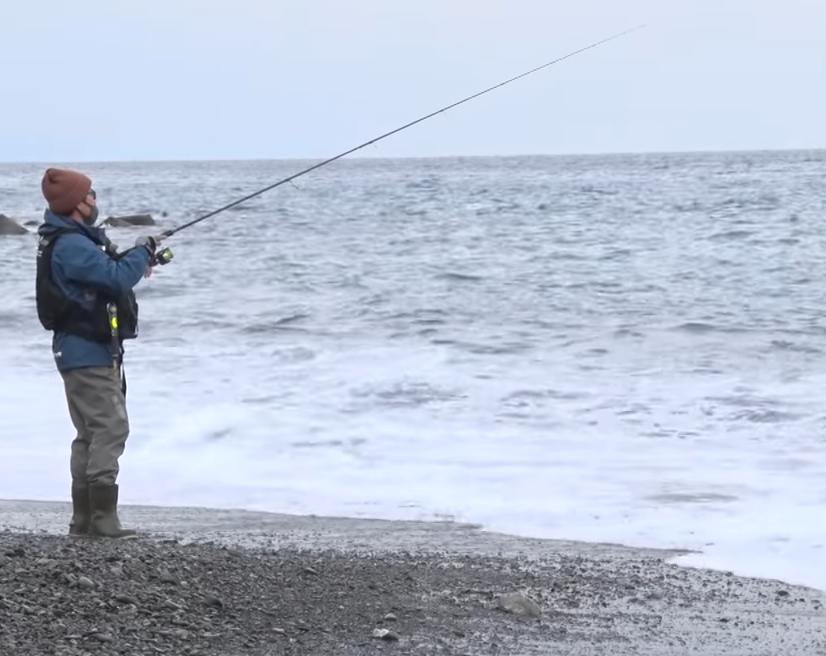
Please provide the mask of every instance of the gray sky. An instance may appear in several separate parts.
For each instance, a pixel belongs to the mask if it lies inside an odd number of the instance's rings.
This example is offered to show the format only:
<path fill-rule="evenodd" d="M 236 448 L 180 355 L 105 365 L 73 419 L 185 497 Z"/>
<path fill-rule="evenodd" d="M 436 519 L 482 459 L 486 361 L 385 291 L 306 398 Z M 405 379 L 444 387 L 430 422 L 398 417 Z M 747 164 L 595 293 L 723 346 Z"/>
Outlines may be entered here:
<path fill-rule="evenodd" d="M 0 114 L 0 161 L 55 161 L 327 157 L 540 64 L 638 24 L 647 23 L 647 28 L 555 65 L 366 148 L 353 156 L 410 156 L 815 148 L 826 148 L 826 2 L 822 0 L 579 0 L 572 2 L 537 0 L 143 0 L 135 3 L 105 0 L 31 0 L 2 2 L 3 98 Z"/>

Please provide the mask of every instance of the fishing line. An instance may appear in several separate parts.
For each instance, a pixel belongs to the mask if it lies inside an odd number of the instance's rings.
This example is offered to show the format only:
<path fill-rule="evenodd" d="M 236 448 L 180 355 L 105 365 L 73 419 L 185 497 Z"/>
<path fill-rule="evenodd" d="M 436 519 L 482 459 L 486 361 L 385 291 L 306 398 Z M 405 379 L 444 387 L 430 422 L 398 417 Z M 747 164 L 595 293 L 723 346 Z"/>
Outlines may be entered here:
<path fill-rule="evenodd" d="M 322 167 L 366 147 L 426 120 L 469 101 L 564 60 L 645 27 L 643 24 L 601 40 L 518 75 L 442 108 L 330 158 L 250 194 L 179 226 L 161 233 L 165 237 L 169 237 L 183 230 L 284 184 L 289 183 L 297 178 Z"/>

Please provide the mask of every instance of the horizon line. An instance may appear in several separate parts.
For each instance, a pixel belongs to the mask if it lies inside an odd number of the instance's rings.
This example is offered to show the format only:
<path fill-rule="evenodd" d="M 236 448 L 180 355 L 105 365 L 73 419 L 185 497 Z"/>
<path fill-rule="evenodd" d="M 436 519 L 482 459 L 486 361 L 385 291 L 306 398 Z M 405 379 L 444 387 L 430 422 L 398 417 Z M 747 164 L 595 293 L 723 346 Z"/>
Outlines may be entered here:
<path fill-rule="evenodd" d="M 373 155 L 348 157 L 337 161 L 356 160 L 363 161 L 458 159 L 509 159 L 526 158 L 615 157 L 649 155 L 693 155 L 716 154 L 795 153 L 826 151 L 826 146 L 815 146 L 808 148 L 763 148 L 729 149 L 673 150 L 657 150 L 547 153 L 495 154 L 482 155 L 478 154 L 377 156 Z M 253 162 L 303 162 L 324 161 L 336 155 L 314 157 L 310 156 L 296 157 L 236 157 L 214 158 L 176 158 L 160 159 L 154 158 L 142 159 L 46 160 L 42 159 L 22 160 L 0 160 L 0 166 L 47 164 L 48 161 L 66 163 L 91 165 L 110 164 L 165 164 L 188 163 L 230 163 Z"/>

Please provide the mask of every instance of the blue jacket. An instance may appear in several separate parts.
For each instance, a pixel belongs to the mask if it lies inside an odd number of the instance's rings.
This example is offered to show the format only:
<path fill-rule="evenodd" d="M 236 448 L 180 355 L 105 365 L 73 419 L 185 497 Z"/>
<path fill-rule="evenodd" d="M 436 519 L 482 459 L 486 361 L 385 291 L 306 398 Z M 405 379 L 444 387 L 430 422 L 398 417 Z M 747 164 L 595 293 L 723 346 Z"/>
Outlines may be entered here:
<path fill-rule="evenodd" d="M 44 215 L 44 223 L 39 226 L 38 233 L 41 237 L 51 235 L 61 228 L 72 228 L 78 231 L 61 235 L 54 246 L 52 257 L 52 278 L 55 285 L 70 298 L 91 310 L 98 289 L 114 295 L 119 295 L 133 288 L 141 279 L 149 264 L 151 255 L 146 248 L 135 248 L 117 261 L 112 260 L 99 246 L 110 243 L 103 228 L 94 228 L 68 218 L 59 216 L 47 209 Z M 55 332 L 52 347 L 57 369 L 62 372 L 73 369 L 99 366 L 112 367 L 113 361 L 110 345 L 93 342 L 76 335 Z"/>

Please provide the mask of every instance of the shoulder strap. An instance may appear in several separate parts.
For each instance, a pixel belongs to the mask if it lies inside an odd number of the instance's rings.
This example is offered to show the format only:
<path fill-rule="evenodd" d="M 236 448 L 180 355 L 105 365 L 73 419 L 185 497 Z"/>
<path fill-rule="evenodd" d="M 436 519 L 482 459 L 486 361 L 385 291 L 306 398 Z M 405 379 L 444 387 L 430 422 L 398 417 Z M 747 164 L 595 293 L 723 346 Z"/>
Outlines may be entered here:
<path fill-rule="evenodd" d="M 39 236 L 37 257 L 39 261 L 43 261 L 45 266 L 50 267 L 51 263 L 51 256 L 55 245 L 59 237 L 69 232 L 74 232 L 74 230 L 67 228 L 61 228 L 48 236 Z"/>
<path fill-rule="evenodd" d="M 59 237 L 65 234 L 74 233 L 80 234 L 88 238 L 106 253 L 111 256 L 110 248 L 106 243 L 98 239 L 87 231 L 78 228 L 70 227 L 60 227 L 53 233 L 47 236 L 41 236 L 39 242 L 39 252 L 43 252 L 48 249 L 50 253 Z"/>
<path fill-rule="evenodd" d="M 65 234 L 76 232 L 82 232 L 74 228 L 68 227 L 61 227 L 56 229 L 53 233 L 47 236 L 40 236 L 40 243 L 45 244 L 51 244 L 57 241 L 59 237 Z"/>

